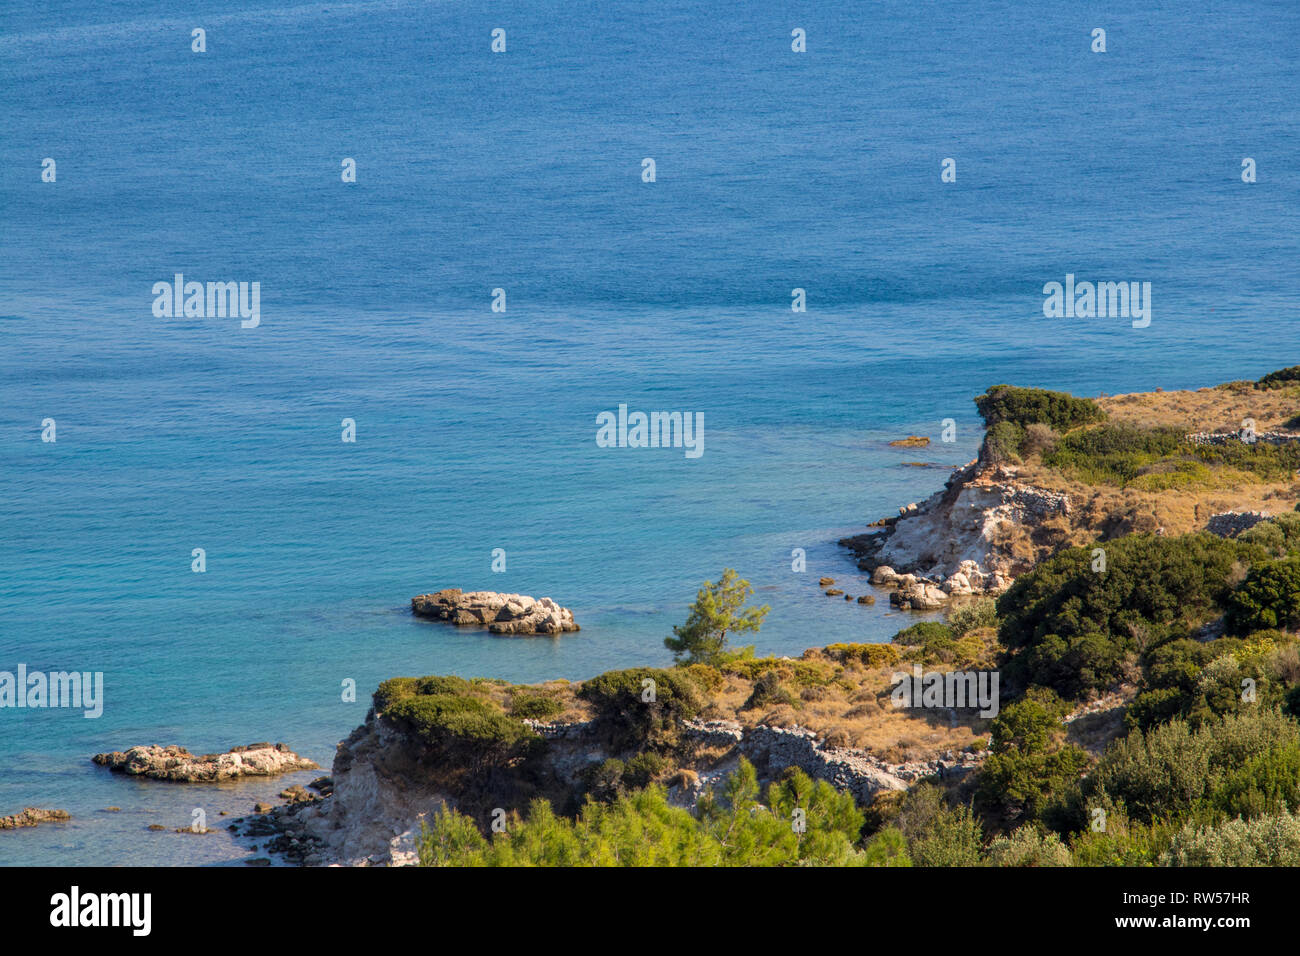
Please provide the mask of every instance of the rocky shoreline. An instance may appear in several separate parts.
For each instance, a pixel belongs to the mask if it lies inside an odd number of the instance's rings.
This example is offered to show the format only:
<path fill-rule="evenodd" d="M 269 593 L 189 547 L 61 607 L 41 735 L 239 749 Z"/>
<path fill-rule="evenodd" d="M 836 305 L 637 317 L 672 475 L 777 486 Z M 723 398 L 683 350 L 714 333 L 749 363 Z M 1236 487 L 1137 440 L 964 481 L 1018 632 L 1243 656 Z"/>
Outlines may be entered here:
<path fill-rule="evenodd" d="M 399 866 L 417 863 L 416 845 L 422 821 L 441 805 L 458 808 L 456 796 L 441 782 L 435 768 L 428 766 L 420 745 L 374 713 L 340 746 L 332 768 L 328 793 L 283 805 L 245 822 L 243 836 L 271 838 L 265 848 L 301 866 Z M 690 809 L 702 794 L 734 772 L 742 757 L 753 763 L 763 781 L 775 780 L 789 767 L 798 767 L 814 779 L 824 780 L 866 805 L 883 792 L 904 790 L 927 776 L 957 781 L 981 765 L 988 751 L 949 752 L 930 760 L 891 764 L 864 750 L 832 747 L 818 734 L 808 729 L 765 726 L 746 727 L 734 720 L 687 719 L 677 724 L 683 739 L 699 757 L 686 761 L 667 781 L 669 802 Z M 580 793 L 584 773 L 612 755 L 594 723 L 525 721 L 547 744 L 546 767 L 561 786 Z"/>
<path fill-rule="evenodd" d="M 1018 482 L 1016 469 L 986 466 L 976 459 L 954 472 L 940 490 L 924 501 L 902 507 L 898 516 L 877 521 L 876 530 L 841 539 L 838 544 L 852 551 L 859 569 L 871 573 L 871 584 L 891 588 L 890 602 L 901 609 L 937 610 L 954 598 L 999 594 L 1011 586 L 1016 575 L 1028 569 L 1027 563 L 1007 553 L 1002 544 L 1009 526 L 1027 529 L 1053 517 L 1070 515 L 1071 505 L 1068 495 Z"/>

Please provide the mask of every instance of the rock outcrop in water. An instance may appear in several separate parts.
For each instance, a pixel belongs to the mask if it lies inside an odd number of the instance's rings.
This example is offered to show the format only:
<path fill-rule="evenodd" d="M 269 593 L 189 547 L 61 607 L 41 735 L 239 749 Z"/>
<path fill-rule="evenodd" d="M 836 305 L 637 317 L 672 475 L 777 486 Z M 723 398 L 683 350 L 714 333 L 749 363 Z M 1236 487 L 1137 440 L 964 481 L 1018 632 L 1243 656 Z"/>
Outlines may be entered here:
<path fill-rule="evenodd" d="M 319 765 L 294 753 L 285 744 L 255 743 L 218 754 L 194 755 L 184 748 L 176 746 L 137 746 L 123 752 L 100 753 L 94 756 L 93 761 L 118 773 L 174 782 L 213 782 L 251 776 L 272 776 L 300 770 L 319 769 Z"/>
<path fill-rule="evenodd" d="M 443 620 L 460 626 L 486 626 L 491 633 L 507 635 L 555 635 L 579 630 L 571 610 L 562 607 L 548 597 L 538 599 L 524 595 L 482 591 L 463 592 L 459 589 L 452 588 L 413 597 L 411 603 L 413 613 L 418 616 Z"/>
<path fill-rule="evenodd" d="M 71 818 L 68 811 L 57 809 L 44 809 L 29 807 L 19 813 L 0 817 L 0 830 L 5 830 L 38 826 L 43 823 L 55 823 L 67 822 Z"/>

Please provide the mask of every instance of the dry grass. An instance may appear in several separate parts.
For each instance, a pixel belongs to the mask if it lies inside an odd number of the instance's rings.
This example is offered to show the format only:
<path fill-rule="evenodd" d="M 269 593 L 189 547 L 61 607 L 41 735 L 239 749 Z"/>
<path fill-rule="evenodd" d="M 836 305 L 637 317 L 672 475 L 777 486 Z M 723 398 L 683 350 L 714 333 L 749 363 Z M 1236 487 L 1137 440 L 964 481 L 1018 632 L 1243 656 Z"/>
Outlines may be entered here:
<path fill-rule="evenodd" d="M 921 663 L 924 672 L 994 668 L 999 648 L 993 628 L 973 632 L 959 642 L 957 652 L 948 652 L 949 661 L 928 658 L 919 647 L 891 647 L 887 654 L 898 656 L 895 662 L 872 667 L 850 656 L 843 660 L 821 648 L 810 649 L 798 658 L 774 658 L 736 662 L 739 672 L 712 673 L 721 683 L 705 692 L 708 703 L 701 716 L 707 719 L 730 719 L 752 727 L 760 724 L 811 729 L 833 746 L 865 749 L 893 763 L 931 759 L 946 752 L 964 750 L 978 738 L 988 738 L 990 721 L 971 711 L 895 708 L 890 697 L 895 672 L 911 671 L 913 663 Z M 539 691 L 556 698 L 565 709 L 552 720 L 569 722 L 590 719 L 590 708 L 574 694 L 581 684 L 553 681 L 520 689 L 527 693 Z M 771 670 L 781 679 L 771 700 L 749 707 L 759 677 Z M 508 708 L 512 686 L 501 682 L 483 682 L 484 691 Z"/>
<path fill-rule="evenodd" d="M 1096 400 L 1112 421 L 1147 426 L 1175 426 L 1193 432 L 1234 431 L 1240 429 L 1245 418 L 1255 419 L 1257 432 L 1283 430 L 1286 422 L 1300 413 L 1300 387 L 1272 389 L 1255 389 L 1248 383 L 1231 383 L 1226 385 L 1192 391 L 1147 392 L 1101 397 Z"/>

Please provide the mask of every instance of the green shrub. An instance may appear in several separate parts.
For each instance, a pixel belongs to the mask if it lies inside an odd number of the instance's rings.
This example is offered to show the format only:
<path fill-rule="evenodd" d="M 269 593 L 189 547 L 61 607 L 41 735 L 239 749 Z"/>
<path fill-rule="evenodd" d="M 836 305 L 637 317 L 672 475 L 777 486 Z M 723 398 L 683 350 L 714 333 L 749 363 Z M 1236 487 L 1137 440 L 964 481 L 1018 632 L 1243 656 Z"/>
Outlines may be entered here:
<path fill-rule="evenodd" d="M 510 715 L 522 719 L 547 720 L 562 713 L 565 708 L 563 702 L 552 692 L 523 687 L 515 687 L 510 690 Z"/>
<path fill-rule="evenodd" d="M 1023 461 L 1020 456 L 1020 448 L 1025 436 L 1023 428 L 1018 424 L 1008 421 L 1000 421 L 991 426 L 986 433 L 981 450 L 981 459 L 992 464 L 1019 464 Z"/>
<path fill-rule="evenodd" d="M 1300 555 L 1267 562 L 1252 568 L 1242 583 L 1232 594 L 1228 602 L 1228 626 L 1237 634 L 1262 629 L 1294 629 L 1300 626 Z"/>
<path fill-rule="evenodd" d="M 775 671 L 767 671 L 756 680 L 749 698 L 742 704 L 741 709 L 745 710 L 771 706 L 779 704 L 794 705 L 796 702 L 789 690 L 783 687 L 779 673 Z"/>
<path fill-rule="evenodd" d="M 867 864 L 867 854 L 855 848 L 863 818 L 849 795 L 838 793 L 823 780 L 814 784 L 805 776 L 795 773 L 768 788 L 766 805 L 761 804 L 754 767 L 743 761 L 718 795 L 701 800 L 699 816 L 668 803 L 664 789 L 656 785 L 616 797 L 608 803 L 588 802 L 575 820 L 557 815 L 545 800 L 533 800 L 525 818 L 513 814 L 505 831 L 485 838 L 470 818 L 443 806 L 422 829 L 417 846 L 421 866 L 781 866 L 785 865 L 858 866 Z M 804 811 L 805 829 L 799 833 L 790 823 L 796 807 Z"/>
<path fill-rule="evenodd" d="M 1166 850 L 1177 827 L 1166 823 L 1147 825 L 1127 822 L 1121 812 L 1109 812 L 1104 830 L 1094 830 L 1090 826 L 1071 837 L 1070 844 L 1074 865 L 1080 867 L 1127 866 L 1155 866 L 1159 861 L 1162 853 Z"/>
<path fill-rule="evenodd" d="M 995 626 L 998 622 L 995 599 L 982 597 L 956 607 L 949 614 L 946 622 L 954 637 L 960 639 L 976 629 Z"/>
<path fill-rule="evenodd" d="M 925 621 L 910 626 L 896 633 L 892 639 L 893 643 L 914 646 L 919 646 L 929 649 L 950 649 L 955 647 L 954 634 L 952 628 L 942 622 L 934 621 Z"/>
<path fill-rule="evenodd" d="M 1292 511 L 1279 514 L 1257 524 L 1238 535 L 1239 541 L 1257 545 L 1264 548 L 1275 557 L 1283 557 L 1290 553 L 1300 551 L 1300 513 Z"/>
<path fill-rule="evenodd" d="M 1126 423 L 1107 423 L 1094 428 L 1081 430 L 1062 437 L 1043 458 L 1044 465 L 1071 473 L 1081 480 L 1091 484 L 1109 484 L 1124 485 L 1138 477 L 1141 470 L 1178 451 L 1184 442 L 1183 430 L 1164 427 L 1149 428 Z"/>
<path fill-rule="evenodd" d="M 587 793 L 592 799 L 602 802 L 608 802 L 616 799 L 624 793 L 624 776 L 626 767 L 623 761 L 616 758 L 610 758 L 590 764 L 583 773 L 583 781 Z"/>
<path fill-rule="evenodd" d="M 1056 834 L 1050 832 L 1045 834 L 1030 826 L 1022 826 L 1009 835 L 996 838 L 990 845 L 986 854 L 988 864 L 994 866 L 1040 867 L 1045 866 L 1060 867 L 1072 865 L 1071 849 L 1064 845 Z"/>
<path fill-rule="evenodd" d="M 1103 796 L 1124 807 L 1129 818 L 1145 823 L 1187 814 L 1196 809 L 1212 812 L 1228 806 L 1247 806 L 1253 801 L 1266 803 L 1282 791 L 1272 787 L 1269 766 L 1287 766 L 1277 758 L 1300 740 L 1300 726 L 1276 710 L 1257 709 L 1208 720 L 1194 732 L 1182 719 L 1156 726 L 1143 733 L 1135 732 L 1114 742 L 1086 780 L 1083 793 L 1090 797 Z M 1251 763 L 1258 758 L 1265 758 L 1258 766 Z"/>
<path fill-rule="evenodd" d="M 1169 641 L 1189 637 L 1196 627 L 1217 617 L 1240 565 L 1265 553 L 1257 546 L 1200 533 L 1175 537 L 1136 535 L 1105 542 L 1106 571 L 1093 571 L 1092 548 L 1069 548 L 1052 556 L 1018 579 L 999 599 L 996 607 L 1002 619 L 998 635 L 1009 652 L 1005 670 L 1013 681 L 1052 687 L 1071 700 L 1091 690 L 1104 690 L 1119 678 L 1124 662 Z"/>
<path fill-rule="evenodd" d="M 705 702 L 697 686 L 682 669 L 667 670 L 643 667 L 604 673 L 583 683 L 576 695 L 592 705 L 595 727 L 618 750 L 641 750 L 674 745 L 678 721 L 697 715 Z"/>
<path fill-rule="evenodd" d="M 867 843 L 864 849 L 866 865 L 874 867 L 911 867 L 912 862 L 908 854 L 907 841 L 903 833 L 895 827 L 886 827 L 874 835 Z"/>
<path fill-rule="evenodd" d="M 1137 695 L 1127 708 L 1125 715 L 1125 726 L 1131 730 L 1144 730 L 1177 717 L 1185 717 L 1190 702 L 1188 692 L 1176 687 L 1166 687 L 1145 691 Z"/>
<path fill-rule="evenodd" d="M 1067 708 L 1053 693 L 1036 690 L 1022 699 L 1008 704 L 993 721 L 991 751 L 979 771 L 977 779 L 977 799 L 981 808 L 1009 820 L 1037 818 L 1048 801 L 1058 797 L 1077 780 L 1091 761 L 1082 749 L 1064 742 L 1065 732 L 1062 721 Z"/>
<path fill-rule="evenodd" d="M 437 695 L 405 698 L 392 704 L 385 715 L 389 720 L 415 733 L 428 745 L 439 748 L 461 748 L 485 755 L 506 753 L 519 746 L 538 739 L 536 734 L 516 719 L 509 717 L 491 703 L 478 698 Z"/>
<path fill-rule="evenodd" d="M 1279 481 L 1291 478 L 1300 467 L 1300 442 L 1290 442 L 1283 444 L 1275 444 L 1259 441 L 1251 443 L 1237 441 L 1219 445 L 1185 445 L 1185 452 L 1201 461 L 1252 475 L 1260 481 Z"/>
<path fill-rule="evenodd" d="M 1101 421 L 1107 416 L 1091 399 L 1075 397 L 1066 393 L 1033 388 L 1023 388 L 1006 385 L 995 385 L 974 400 L 980 414 L 989 428 L 1000 422 L 1011 422 L 1023 427 L 1033 423 L 1045 424 L 1058 432 L 1065 432 L 1082 425 Z"/>
<path fill-rule="evenodd" d="M 373 698 L 375 711 L 394 726 L 414 736 L 446 763 L 453 766 L 482 768 L 489 765 L 501 765 L 536 752 L 541 738 L 517 718 L 509 716 L 474 683 L 455 676 L 430 676 L 419 678 L 395 678 L 381 683 Z"/>
<path fill-rule="evenodd" d="M 868 667 L 882 667 L 895 665 L 900 659 L 898 648 L 888 644 L 860 643 L 838 643 L 825 646 L 824 651 L 826 656 L 841 663 L 858 662 Z"/>
<path fill-rule="evenodd" d="M 1212 826 L 1189 822 L 1174 838 L 1168 851 L 1160 860 L 1166 866 L 1267 866 L 1290 867 L 1300 866 L 1300 818 L 1287 812 L 1246 820 L 1237 818 Z"/>
<path fill-rule="evenodd" d="M 641 789 L 648 786 L 659 777 L 672 768 L 671 762 L 661 755 L 650 752 L 644 752 L 635 756 L 627 762 L 623 776 L 625 785 L 634 789 Z"/>
<path fill-rule="evenodd" d="M 1293 384 L 1300 384 L 1300 366 L 1291 366 L 1267 374 L 1258 380 L 1258 385 L 1263 388 L 1283 387 Z"/>
<path fill-rule="evenodd" d="M 921 784 L 911 788 L 901 799 L 893 824 L 907 837 L 909 856 L 915 866 L 979 866 L 983 835 L 980 823 L 967 806 L 949 807 L 938 789 L 928 784 Z"/>

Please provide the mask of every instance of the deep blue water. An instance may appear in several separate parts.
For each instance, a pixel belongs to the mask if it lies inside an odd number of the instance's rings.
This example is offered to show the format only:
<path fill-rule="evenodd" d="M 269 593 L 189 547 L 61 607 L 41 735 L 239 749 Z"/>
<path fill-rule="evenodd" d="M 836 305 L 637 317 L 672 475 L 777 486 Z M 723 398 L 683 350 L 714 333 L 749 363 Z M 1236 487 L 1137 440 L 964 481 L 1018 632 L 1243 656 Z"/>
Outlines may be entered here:
<path fill-rule="evenodd" d="M 689 4 L 371 2 L 321 3 L 6 2 L 0 27 L 0 670 L 103 670 L 107 704 L 98 721 L 68 710 L 0 710 L 0 815 L 30 804 L 70 809 L 74 824 L 0 834 L 0 863 L 205 863 L 249 855 L 226 838 L 146 833 L 146 822 L 185 827 L 193 807 L 241 813 L 291 781 L 193 789 L 115 779 L 88 761 L 94 752 L 156 741 L 203 750 L 280 739 L 326 766 L 385 676 L 442 672 L 538 681 L 669 659 L 662 642 L 704 579 L 736 566 L 773 608 L 755 642 L 761 652 L 793 653 L 834 640 L 886 640 L 906 618 L 823 597 L 815 579 L 826 573 L 864 590 L 836 538 L 935 490 L 980 442 L 972 395 L 1002 380 L 1093 393 L 1208 385 L 1298 363 L 1300 8 L 1293 0 L 1226 4 L 951 2 Z M 411 620 L 409 596 L 446 585 L 548 595 L 574 609 L 584 630 L 560 639 L 513 640 Z M 192 279 L 261 282 L 261 326 L 246 331 L 230 318 L 154 318 L 152 286 L 180 272 Z M 1043 318 L 1041 287 L 1066 276 L 1152 282 L 1153 320 Z M 618 407 L 704 412 L 705 451 L 597 448 L 594 417 Z M 886 446 L 907 433 L 937 436 L 942 418 L 958 422 L 958 440 L 919 452 Z M 489 52 L 492 28 L 507 29 L 507 52 Z M 808 313 L 790 311 L 792 288 L 807 289 Z M 939 182 L 943 158 L 957 159 L 957 183 Z M 207 29 L 207 53 L 190 52 L 192 28 Z M 808 53 L 790 51 L 792 28 L 807 30 Z M 1107 29 L 1107 53 L 1089 51 L 1095 26 Z M 507 550 L 507 573 L 491 573 L 492 548 Z M 207 573 L 191 573 L 191 549 L 206 549 Z M 790 571 L 794 547 L 808 550 L 807 573 Z M 340 441 L 342 418 L 357 420 L 357 443 Z M 358 182 L 341 182 L 342 158 L 357 160 Z M 1258 183 L 1240 181 L 1245 156 L 1258 162 Z M 341 702 L 344 679 L 357 681 L 360 703 Z M 57 420 L 57 443 L 41 442 L 42 419 Z M 657 182 L 641 182 L 642 158 L 656 159 Z M 41 182 L 43 158 L 57 160 L 57 182 Z M 496 287 L 508 290 L 505 314 L 489 308 Z"/>

